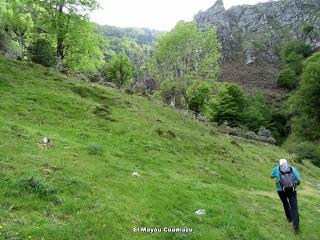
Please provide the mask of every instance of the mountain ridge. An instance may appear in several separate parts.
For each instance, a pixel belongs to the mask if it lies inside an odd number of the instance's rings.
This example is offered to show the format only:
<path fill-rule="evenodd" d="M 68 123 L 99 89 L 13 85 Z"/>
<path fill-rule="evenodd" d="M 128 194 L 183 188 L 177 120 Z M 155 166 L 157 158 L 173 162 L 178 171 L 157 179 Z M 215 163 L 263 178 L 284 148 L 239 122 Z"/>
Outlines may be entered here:
<path fill-rule="evenodd" d="M 278 73 L 281 68 L 280 51 L 281 46 L 286 42 L 293 39 L 302 40 L 311 45 L 316 49 L 320 47 L 320 2 L 316 0 L 295 0 L 291 1 L 285 0 L 265 2 L 254 5 L 246 5 L 234 6 L 226 10 L 224 6 L 223 0 L 217 0 L 214 5 L 207 10 L 194 15 L 194 19 L 200 28 L 205 28 L 212 25 L 217 26 L 219 38 L 222 44 L 222 68 L 220 76 L 220 81 L 225 81 L 238 82 L 248 90 L 256 89 L 276 90 L 277 86 L 277 77 Z M 308 25 L 312 28 L 312 32 L 304 33 L 304 26 Z M 233 69 L 240 70 L 239 74 L 233 73 Z"/>

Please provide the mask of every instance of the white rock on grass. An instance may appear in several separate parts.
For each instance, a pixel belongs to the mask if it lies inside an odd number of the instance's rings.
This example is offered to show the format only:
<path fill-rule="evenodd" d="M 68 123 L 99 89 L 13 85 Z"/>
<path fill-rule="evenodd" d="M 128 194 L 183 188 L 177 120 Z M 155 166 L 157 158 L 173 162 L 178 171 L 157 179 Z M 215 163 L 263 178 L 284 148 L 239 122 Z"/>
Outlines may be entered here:
<path fill-rule="evenodd" d="M 197 210 L 195 213 L 195 214 L 200 215 L 205 215 L 206 213 L 205 209 L 199 209 L 201 210 Z"/>
<path fill-rule="evenodd" d="M 44 137 L 43 140 L 42 138 L 43 144 L 48 144 L 50 141 L 48 137 Z"/>
<path fill-rule="evenodd" d="M 134 177 L 140 177 L 140 174 L 137 172 L 133 172 L 132 175 Z"/>

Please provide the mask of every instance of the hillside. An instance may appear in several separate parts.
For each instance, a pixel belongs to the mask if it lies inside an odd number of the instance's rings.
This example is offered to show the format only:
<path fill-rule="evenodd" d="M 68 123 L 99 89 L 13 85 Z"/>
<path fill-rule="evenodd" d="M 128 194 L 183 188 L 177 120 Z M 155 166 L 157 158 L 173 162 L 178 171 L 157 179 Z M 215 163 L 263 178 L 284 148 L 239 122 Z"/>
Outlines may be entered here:
<path fill-rule="evenodd" d="M 279 158 L 289 157 L 285 151 L 277 147 L 246 143 L 220 133 L 215 128 L 209 128 L 170 109 L 138 96 L 130 95 L 94 84 L 88 84 L 37 65 L 0 58 L 0 239 L 53 239 L 57 240 L 88 239 L 273 239 L 316 239 L 320 236 L 319 207 L 320 191 L 304 182 L 299 190 L 299 202 L 302 234 L 296 238 L 292 233 L 291 227 L 286 221 L 280 201 L 275 191 L 274 180 L 270 179 L 271 170 Z M 193 229 L 193 233 L 132 233 L 132 227 L 187 227 Z M 320 184 L 320 171 L 307 161 L 302 164 L 295 164 L 305 181 Z M 39 144 L 45 135 L 53 140 L 48 148 Z M 198 216 L 193 213 L 199 209 L 206 209 L 206 215 Z M 133 177 L 132 172 L 138 172 L 141 177 Z"/>
<path fill-rule="evenodd" d="M 218 29 L 219 38 L 222 44 L 222 67 L 220 77 L 221 81 L 228 81 L 240 83 L 250 93 L 260 90 L 268 92 L 278 92 L 277 85 L 277 77 L 279 72 L 283 66 L 280 60 L 280 52 L 282 47 L 290 40 L 301 40 L 316 48 L 320 48 L 320 2 L 317 0 L 288 0 L 270 1 L 253 5 L 247 5 L 235 6 L 225 10 L 223 0 L 217 0 L 214 5 L 207 10 L 196 14 L 194 18 L 198 25 L 203 28 L 208 25 L 215 25 Z"/>
<path fill-rule="evenodd" d="M 96 24 L 96 26 L 97 32 L 102 33 L 106 39 L 110 39 L 127 40 L 133 41 L 140 45 L 151 45 L 155 43 L 156 38 L 162 34 L 163 34 L 163 32 L 156 30 L 145 28 L 132 28 L 134 27 L 122 28 L 113 26 Z"/>

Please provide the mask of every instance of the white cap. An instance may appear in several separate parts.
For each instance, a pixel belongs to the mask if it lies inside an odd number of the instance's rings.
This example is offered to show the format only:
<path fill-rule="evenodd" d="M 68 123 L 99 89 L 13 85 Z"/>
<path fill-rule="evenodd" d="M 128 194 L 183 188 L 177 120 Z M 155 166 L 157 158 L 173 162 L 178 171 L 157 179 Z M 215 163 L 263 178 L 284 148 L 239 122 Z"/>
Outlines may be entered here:
<path fill-rule="evenodd" d="M 279 165 L 287 164 L 287 160 L 285 159 L 280 159 L 279 161 Z"/>

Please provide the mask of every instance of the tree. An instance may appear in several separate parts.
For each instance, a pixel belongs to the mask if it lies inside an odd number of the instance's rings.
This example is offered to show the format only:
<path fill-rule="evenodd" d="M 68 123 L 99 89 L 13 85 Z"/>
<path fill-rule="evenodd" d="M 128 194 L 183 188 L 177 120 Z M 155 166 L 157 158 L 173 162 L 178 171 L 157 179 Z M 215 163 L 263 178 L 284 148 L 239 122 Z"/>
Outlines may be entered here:
<path fill-rule="evenodd" d="M 211 86 L 208 82 L 204 81 L 194 81 L 192 85 L 187 89 L 188 108 L 198 114 L 204 112 L 206 105 L 210 99 L 211 95 Z"/>
<path fill-rule="evenodd" d="M 179 22 L 172 31 L 163 35 L 157 39 L 156 45 L 154 51 L 154 60 L 151 65 L 152 74 L 161 82 L 170 80 L 170 81 L 178 83 L 191 78 L 200 80 L 207 79 L 213 81 L 215 78 L 219 68 L 218 60 L 220 56 L 219 52 L 220 46 L 215 28 L 209 28 L 204 31 L 199 29 L 198 28 L 195 22 Z M 177 97 L 174 94 L 173 97 Z"/>
<path fill-rule="evenodd" d="M 88 20 L 87 13 L 97 8 L 98 5 L 96 0 L 44 0 L 39 2 L 40 1 L 36 1 L 44 10 L 41 15 L 42 25 L 46 28 L 46 32 L 50 33 L 56 44 L 56 53 L 60 64 L 76 70 L 91 70 L 98 67 L 96 64 L 102 62 L 102 55 L 99 44 L 100 44 L 100 40 L 95 35 L 93 26 Z M 85 66 L 90 65 L 88 68 Z M 98 57 L 98 61 L 94 61 L 97 59 Z"/>
<path fill-rule="evenodd" d="M 132 79 L 134 72 L 134 67 L 127 56 L 123 53 L 122 53 L 115 55 L 112 59 L 107 65 L 105 71 L 105 75 L 107 79 L 113 82 L 121 85 L 126 83 L 130 81 Z"/>
<path fill-rule="evenodd" d="M 70 28 L 68 33 L 64 39 L 64 66 L 72 69 L 76 71 L 83 71 L 94 74 L 104 63 L 102 48 L 105 48 L 107 46 L 107 42 L 94 32 L 94 26 L 89 20 L 85 18 L 81 20 L 79 17 L 75 17 L 69 22 Z"/>
<path fill-rule="evenodd" d="M 224 83 L 218 90 L 217 95 L 213 97 L 209 104 L 211 120 L 220 124 L 227 121 L 230 126 L 239 126 L 243 120 L 243 112 L 246 106 L 246 99 L 243 91 L 238 84 Z"/>
<path fill-rule="evenodd" d="M 296 132 L 301 136 L 305 137 L 307 141 L 308 140 L 320 140 L 320 98 L 320 62 L 312 62 L 305 67 L 302 76 L 302 80 L 298 89 L 294 95 L 290 99 L 290 108 L 291 114 L 295 116 L 293 120 L 292 127 L 292 131 Z"/>
<path fill-rule="evenodd" d="M 24 60 L 24 54 L 26 42 L 26 39 L 28 39 L 31 30 L 33 26 L 33 22 L 32 17 L 29 11 L 28 12 L 25 6 L 26 6 L 26 2 L 22 0 L 11 0 L 8 5 L 8 9 L 6 13 L 6 25 L 7 31 L 13 40 L 17 41 L 19 46 L 19 51 L 18 58 L 22 60 L 23 58 Z"/>
<path fill-rule="evenodd" d="M 219 53 L 220 45 L 217 38 L 216 29 L 212 28 L 202 31 L 198 29 L 195 22 L 191 22 L 187 23 L 183 22 L 179 22 L 171 32 L 165 34 L 159 38 L 158 38 L 155 49 L 155 54 L 158 66 L 158 72 L 161 78 L 164 79 L 180 78 L 190 74 L 197 75 L 209 79 L 217 74 L 218 67 L 218 62 L 220 55 Z"/>

